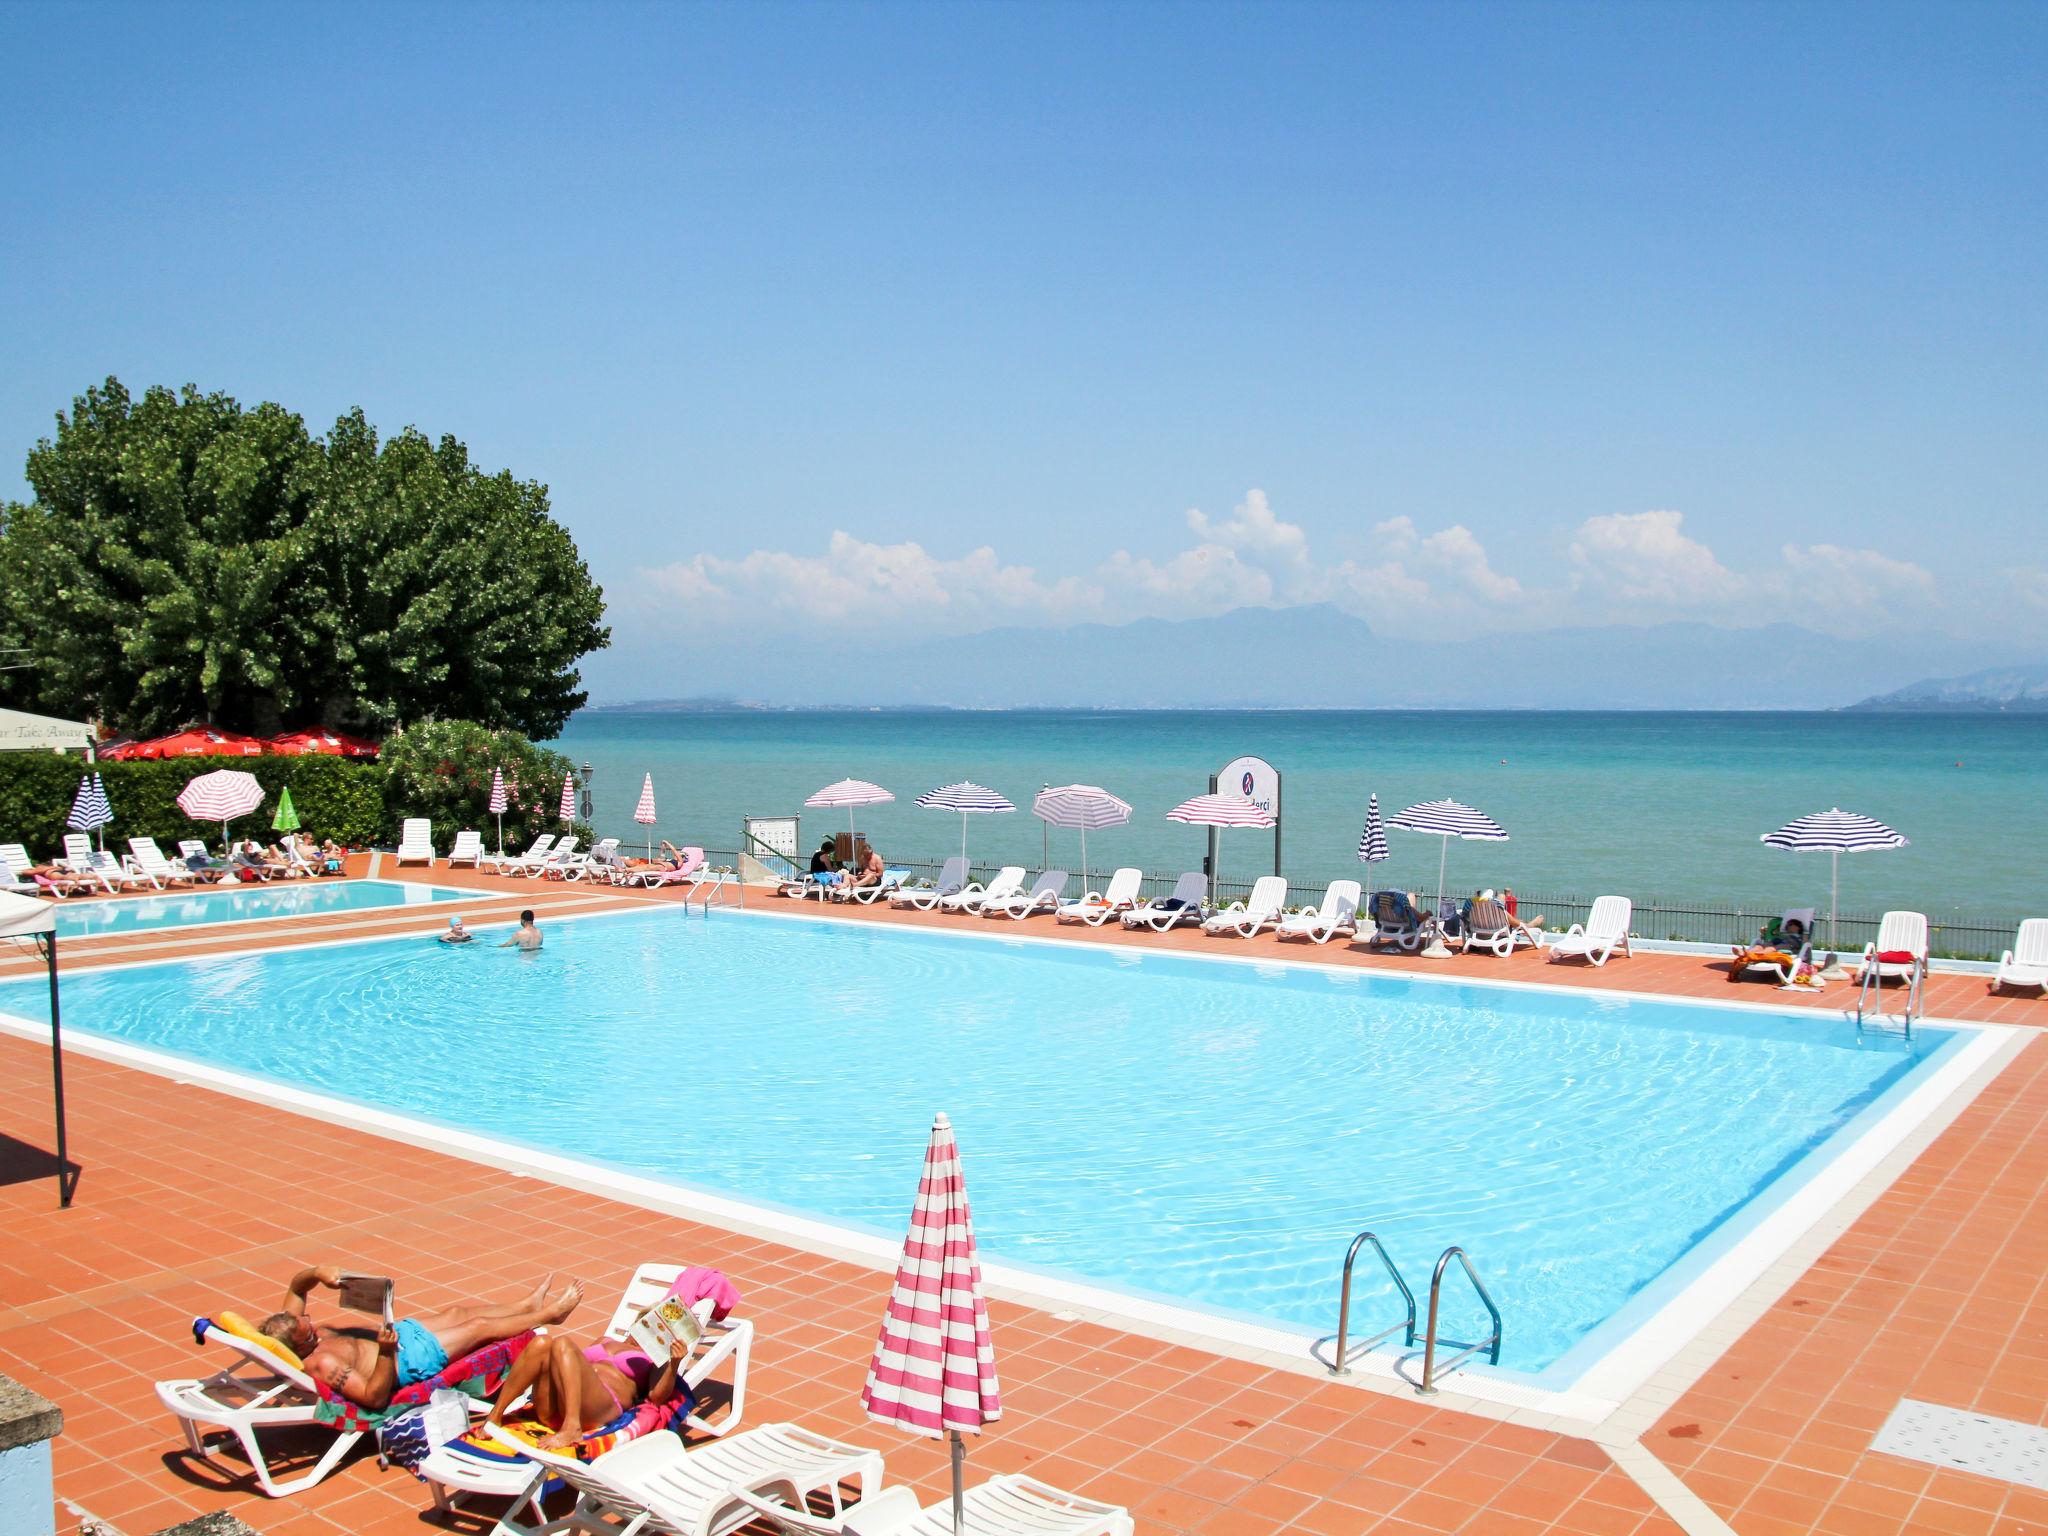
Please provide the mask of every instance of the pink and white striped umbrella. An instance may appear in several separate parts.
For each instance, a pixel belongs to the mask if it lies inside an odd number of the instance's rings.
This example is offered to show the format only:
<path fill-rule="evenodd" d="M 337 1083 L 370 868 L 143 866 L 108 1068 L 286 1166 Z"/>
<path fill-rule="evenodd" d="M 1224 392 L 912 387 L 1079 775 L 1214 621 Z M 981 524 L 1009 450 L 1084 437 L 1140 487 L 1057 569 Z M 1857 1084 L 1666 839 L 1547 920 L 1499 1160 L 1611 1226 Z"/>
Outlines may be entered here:
<path fill-rule="evenodd" d="M 1088 884 L 1087 833 L 1091 828 L 1097 829 L 1126 824 L 1132 815 L 1131 805 L 1098 786 L 1075 784 L 1044 789 L 1034 798 L 1033 813 L 1050 825 L 1079 829 L 1082 859 L 1082 880 L 1084 892 Z"/>
<path fill-rule="evenodd" d="M 808 807 L 844 807 L 848 809 L 850 838 L 854 834 L 853 808 L 860 806 L 892 802 L 895 798 L 892 793 L 870 782 L 849 778 L 831 784 L 813 794 L 803 803 Z"/>
<path fill-rule="evenodd" d="M 1245 796 L 1225 793 L 1211 793 L 1188 799 L 1165 814 L 1167 819 L 1184 823 L 1219 828 L 1243 827 L 1270 828 L 1276 824 L 1276 818 Z M 1220 887 L 1220 840 L 1216 845 L 1216 868 L 1210 871 L 1212 889 Z"/>
<path fill-rule="evenodd" d="M 565 777 L 559 805 L 559 818 L 564 823 L 574 822 L 576 809 L 574 773 L 567 773 Z"/>
<path fill-rule="evenodd" d="M 494 768 L 492 787 L 487 808 L 488 812 L 495 815 L 502 815 L 509 805 L 509 798 L 505 779 L 501 768 Z"/>
<path fill-rule="evenodd" d="M 962 1165 L 948 1117 L 942 1112 L 935 1117 L 907 1236 L 860 1401 L 870 1418 L 931 1438 L 950 1435 L 954 1486 L 954 1528 L 960 1528 L 964 1476 L 962 1431 L 978 1431 L 1002 1413 L 991 1337 Z"/>
<path fill-rule="evenodd" d="M 637 823 L 651 827 L 655 825 L 657 818 L 651 772 L 645 775 L 641 795 L 634 813 L 634 819 Z M 647 841 L 648 856 L 651 861 L 652 836 L 651 831 Z"/>
<path fill-rule="evenodd" d="M 252 812 L 262 803 L 265 791 L 255 776 L 243 771 L 223 769 L 200 775 L 190 780 L 177 797 L 176 803 L 191 819 L 222 822 L 224 843 L 227 837 L 227 823 L 231 818 Z"/>

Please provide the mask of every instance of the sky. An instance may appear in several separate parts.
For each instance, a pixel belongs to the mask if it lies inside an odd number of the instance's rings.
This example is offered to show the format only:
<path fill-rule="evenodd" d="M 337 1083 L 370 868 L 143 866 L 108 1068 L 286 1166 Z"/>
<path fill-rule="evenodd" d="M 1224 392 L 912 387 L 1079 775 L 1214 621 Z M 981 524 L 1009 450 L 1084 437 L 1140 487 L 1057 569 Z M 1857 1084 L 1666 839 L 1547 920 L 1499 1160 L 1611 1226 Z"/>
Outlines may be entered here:
<path fill-rule="evenodd" d="M 939 634 L 1331 602 L 1391 634 L 1690 619 L 1734 627 L 1786 621 L 1883 647 L 1907 631 L 1969 640 L 1988 664 L 2048 657 L 2048 9 L 2036 4 L 1524 4 L 1501 5 L 33 6 L 0 7 L 0 53 L 15 61 L 0 142 L 8 231 L 0 246 L 0 494 L 25 496 L 20 460 L 77 393 L 109 375 L 285 402 L 319 431 L 357 404 L 380 426 L 458 435 L 483 464 L 544 482 L 610 600 L 618 646 L 586 667 L 597 697 L 687 693 L 692 645 L 806 646 L 823 625 L 857 646 L 904 626 Z"/>

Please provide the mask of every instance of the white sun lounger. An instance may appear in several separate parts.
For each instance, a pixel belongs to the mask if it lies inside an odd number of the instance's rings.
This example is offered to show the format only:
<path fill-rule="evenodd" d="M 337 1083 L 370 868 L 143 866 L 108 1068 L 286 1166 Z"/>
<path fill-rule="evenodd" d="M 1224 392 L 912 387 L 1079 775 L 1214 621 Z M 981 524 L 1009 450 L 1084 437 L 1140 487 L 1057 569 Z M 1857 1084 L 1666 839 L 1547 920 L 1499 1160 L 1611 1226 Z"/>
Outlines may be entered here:
<path fill-rule="evenodd" d="M 756 1513 L 740 1496 L 756 1490 L 786 1492 L 802 1503 L 827 1497 L 835 1516 L 848 1509 L 842 1485 L 852 1483 L 857 1502 L 881 1487 L 883 1458 L 876 1451 L 835 1441 L 794 1424 L 777 1422 L 688 1450 L 674 1434 L 647 1434 L 587 1463 L 552 1452 L 533 1449 L 493 1428 L 492 1434 L 574 1489 L 579 1498 L 572 1512 L 542 1526 L 524 1526 L 508 1515 L 495 1529 L 492 1536 L 550 1536 L 557 1532 L 675 1533 L 679 1536 L 723 1536 L 753 1522 Z"/>
<path fill-rule="evenodd" d="M 1006 899 L 1023 892 L 1025 871 L 1022 866 L 1004 866 L 986 886 L 978 882 L 970 882 L 952 895 L 944 898 L 938 904 L 938 910 L 951 911 L 979 912 L 986 901 Z"/>
<path fill-rule="evenodd" d="M 524 854 L 486 854 L 479 861 L 479 868 L 488 868 L 496 872 L 509 874 L 544 860 L 551 852 L 556 840 L 556 834 L 543 834 L 537 836 Z"/>
<path fill-rule="evenodd" d="M 1318 911 L 1289 915 L 1277 924 L 1275 932 L 1278 939 L 1304 938 L 1322 945 L 1335 936 L 1356 934 L 1355 916 L 1361 897 L 1360 882 L 1342 879 L 1330 884 Z"/>
<path fill-rule="evenodd" d="M 1877 940 L 1865 945 L 1861 964 L 1865 971 L 1873 971 L 1877 979 L 1898 979 L 1911 981 L 1926 971 L 1928 954 L 1927 919 L 1922 913 L 1890 910 L 1882 916 Z M 1876 956 L 1886 953 L 1905 953 L 1912 957 L 1908 962 L 1882 962 Z"/>
<path fill-rule="evenodd" d="M 1203 924 L 1204 932 L 1212 934 L 1229 934 L 1249 938 L 1265 928 L 1275 926 L 1286 901 L 1287 887 L 1284 877 L 1269 874 L 1257 880 L 1247 901 L 1233 903 L 1210 916 Z"/>
<path fill-rule="evenodd" d="M 476 1497 L 508 1499 L 514 1516 L 530 1506 L 538 1516 L 547 1470 L 530 1458 L 509 1462 L 470 1456 L 457 1444 L 439 1447 L 420 1464 L 419 1474 L 433 1489 L 435 1509 L 444 1513 L 463 1509 L 465 1499 Z M 718 1438 L 738 1427 L 744 1409 L 754 1323 L 748 1318 L 710 1322 L 708 1301 L 692 1308 L 705 1330 L 691 1359 L 682 1370 L 683 1383 L 698 1390 L 730 1363 L 729 1401 L 714 1421 L 692 1412 L 685 1421 L 693 1430 Z M 623 1339 L 639 1314 L 663 1298 L 685 1266 L 650 1262 L 637 1268 L 605 1329 L 605 1337 Z M 522 1529 L 515 1524 L 498 1529 Z"/>
<path fill-rule="evenodd" d="M 151 883 L 140 871 L 128 869 L 108 851 L 94 851 L 87 857 L 87 871 L 102 882 L 110 892 L 131 889 L 138 885 Z"/>
<path fill-rule="evenodd" d="M 843 886 L 839 888 L 841 899 L 865 905 L 871 905 L 890 897 L 908 876 L 909 870 L 902 868 L 885 868 L 880 880 L 870 885 L 855 887 Z"/>
<path fill-rule="evenodd" d="M 17 843 L 0 844 L 0 875 L 4 875 L 6 887 L 25 894 L 40 894 L 41 890 L 29 872 L 35 867 L 23 844 Z M 59 895 L 64 893 L 53 886 L 52 890 Z"/>
<path fill-rule="evenodd" d="M 316 1485 L 337 1466 L 364 1432 L 338 1431 L 309 1470 L 282 1482 L 272 1472 L 259 1441 L 259 1430 L 317 1426 L 318 1391 L 311 1377 L 260 1347 L 210 1325 L 202 1335 L 207 1342 L 223 1345 L 238 1357 L 235 1363 L 209 1377 L 155 1382 L 158 1399 L 177 1418 L 192 1455 L 211 1460 L 206 1430 L 225 1430 L 240 1444 L 262 1492 L 273 1498 L 285 1497 Z"/>
<path fill-rule="evenodd" d="M 561 838 L 550 851 L 531 863 L 523 862 L 506 870 L 508 874 L 526 878 L 538 878 L 545 877 L 577 860 L 580 838 L 572 835 Z"/>
<path fill-rule="evenodd" d="M 1115 871 L 1105 890 L 1086 893 L 1078 900 L 1061 903 L 1055 913 L 1056 921 L 1062 923 L 1082 923 L 1098 927 L 1118 918 L 1134 907 L 1143 878 L 1141 869 L 1126 867 Z"/>
<path fill-rule="evenodd" d="M 1476 947 L 1505 958 L 1511 956 L 1517 943 L 1534 945 L 1536 941 L 1525 927 L 1508 913 L 1504 904 L 1496 900 L 1474 900 L 1464 922 L 1459 942 L 1461 952 L 1469 952 Z"/>
<path fill-rule="evenodd" d="M 568 882 L 593 878 L 609 880 L 615 867 L 619 867 L 623 862 L 618 859 L 619 837 L 604 838 L 580 858 L 560 861 L 544 873 Z"/>
<path fill-rule="evenodd" d="M 1570 957 L 1584 958 L 1602 967 L 1618 948 L 1625 956 L 1632 956 L 1629 934 L 1633 903 L 1626 897 L 1607 895 L 1596 898 L 1585 924 L 1574 924 L 1550 941 L 1548 959 L 1553 960 Z"/>
<path fill-rule="evenodd" d="M 1125 929 L 1147 928 L 1157 932 L 1164 932 L 1174 927 L 1202 921 L 1201 905 L 1208 890 L 1207 876 L 1199 872 L 1186 872 L 1179 877 L 1170 896 L 1135 906 L 1120 917 Z"/>
<path fill-rule="evenodd" d="M 945 861 L 934 884 L 923 888 L 896 888 L 889 897 L 891 905 L 900 908 L 923 911 L 933 910 L 946 898 L 963 890 L 968 882 L 969 862 L 965 856 L 952 856 Z"/>
<path fill-rule="evenodd" d="M 1134 1523 L 1126 1508 L 1078 1496 L 1022 1474 L 996 1475 L 964 1492 L 961 1530 L 971 1536 L 1133 1536 Z M 952 1536 L 954 1528 L 951 1496 L 921 1508 L 912 1489 L 899 1485 L 864 1499 L 841 1515 L 823 1518 L 800 1506 L 749 1492 L 741 1496 L 750 1510 L 795 1536 Z"/>
<path fill-rule="evenodd" d="M 682 856 L 682 863 L 673 867 L 663 864 L 650 864 L 628 869 L 614 878 L 617 884 L 652 889 L 693 881 L 706 862 L 704 849 L 693 845 L 685 845 L 679 851 Z"/>
<path fill-rule="evenodd" d="M 1790 985 L 1802 962 L 1811 955 L 1816 911 L 1813 907 L 1794 909 L 1787 909 L 1780 918 L 1780 930 L 1794 921 L 1800 922 L 1802 932 L 1806 935 L 1795 950 L 1787 950 L 1795 956 L 1789 966 L 1778 962 L 1760 960 L 1750 961 L 1742 967 L 1744 975 L 1754 973 L 1774 978 L 1782 985 Z"/>
<path fill-rule="evenodd" d="M 980 915 L 986 918 L 1002 916 L 1020 920 L 1042 912 L 1056 911 L 1069 877 L 1068 870 L 1045 870 L 1038 877 L 1029 891 L 1001 897 L 991 897 L 984 900 L 979 909 Z"/>
<path fill-rule="evenodd" d="M 395 854 L 395 863 L 402 865 L 409 862 L 424 862 L 432 869 L 436 859 L 431 838 L 431 820 L 426 818 L 408 818 L 402 822 L 401 838 Z"/>
<path fill-rule="evenodd" d="M 473 830 L 459 830 L 445 861 L 452 868 L 459 864 L 467 863 L 473 868 L 480 868 L 485 856 L 480 832 Z"/>
<path fill-rule="evenodd" d="M 132 867 L 143 875 L 158 889 L 171 884 L 190 884 L 195 881 L 190 869 L 170 864 L 152 837 L 131 837 L 128 842 Z"/>
<path fill-rule="evenodd" d="M 1993 990 L 2009 986 L 2048 990 L 2048 918 L 2032 918 L 2020 922 L 2013 948 L 2006 950 L 2000 961 L 1992 984 Z"/>

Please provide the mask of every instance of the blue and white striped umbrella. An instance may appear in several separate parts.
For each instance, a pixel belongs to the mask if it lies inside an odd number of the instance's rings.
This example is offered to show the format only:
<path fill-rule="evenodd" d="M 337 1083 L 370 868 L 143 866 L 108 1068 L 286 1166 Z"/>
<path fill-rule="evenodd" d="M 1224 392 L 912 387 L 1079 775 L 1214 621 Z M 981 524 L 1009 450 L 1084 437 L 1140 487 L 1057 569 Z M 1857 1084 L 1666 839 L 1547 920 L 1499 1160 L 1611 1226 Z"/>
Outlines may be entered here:
<path fill-rule="evenodd" d="M 1007 798 L 992 790 L 969 781 L 959 781 L 953 784 L 932 789 L 917 798 L 915 802 L 918 807 L 958 813 L 961 817 L 961 857 L 967 857 L 967 819 L 968 815 L 1014 813 L 1017 808 Z"/>
<path fill-rule="evenodd" d="M 1761 835 L 1763 845 L 1791 851 L 1828 851 L 1831 856 L 1830 945 L 1835 943 L 1838 896 L 1839 856 L 1845 852 L 1879 851 L 1908 846 L 1908 839 L 1889 826 L 1870 817 L 1836 808 L 1798 818 L 1773 832 Z"/>
<path fill-rule="evenodd" d="M 99 773 L 82 777 L 66 825 L 75 830 L 93 831 L 103 827 L 115 818 Z"/>
<path fill-rule="evenodd" d="M 1088 883 L 1087 830 L 1126 824 L 1133 811 L 1129 804 L 1098 786 L 1076 784 L 1043 789 L 1034 799 L 1033 813 L 1048 824 L 1080 829 L 1083 890 Z"/>
<path fill-rule="evenodd" d="M 1444 893 L 1448 842 L 1453 837 L 1467 840 L 1508 841 L 1508 834 L 1488 816 L 1456 800 L 1443 799 L 1410 806 L 1389 821 L 1390 826 L 1439 836 L 1442 840 L 1436 910 L 1441 911 Z"/>
<path fill-rule="evenodd" d="M 1371 863 L 1384 861 L 1390 857 L 1390 850 L 1376 794 L 1370 795 L 1367 816 L 1358 846 L 1358 858 L 1363 862 Z"/>

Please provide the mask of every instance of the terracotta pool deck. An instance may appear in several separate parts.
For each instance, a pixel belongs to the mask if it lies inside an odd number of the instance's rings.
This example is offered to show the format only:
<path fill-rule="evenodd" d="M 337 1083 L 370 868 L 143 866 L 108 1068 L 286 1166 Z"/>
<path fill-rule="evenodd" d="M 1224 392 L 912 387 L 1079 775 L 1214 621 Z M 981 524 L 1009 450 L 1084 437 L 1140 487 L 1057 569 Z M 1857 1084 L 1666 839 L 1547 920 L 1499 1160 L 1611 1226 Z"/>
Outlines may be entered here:
<path fill-rule="evenodd" d="M 1467 1532 L 1521 1536 L 1680 1531 L 2011 1533 L 2048 1530 L 2048 1493 L 1869 1452 L 1871 1434 L 1903 1395 L 2042 1424 L 2048 1416 L 2048 1057 L 2031 1037 L 1997 1075 L 1780 1294 L 1753 1296 L 1755 1319 L 1690 1381 L 1640 1394 L 1610 1425 L 1563 1428 L 1487 1418 L 1000 1301 L 993 1308 L 1007 1415 L 970 1449 L 974 1472 L 1022 1470 L 1131 1507 L 1142 1532 Z M 435 1530 L 421 1484 L 359 1458 L 306 1494 L 276 1502 L 188 1460 L 148 1383 L 216 1365 L 188 1341 L 191 1316 L 224 1305 L 262 1311 L 300 1263 L 332 1261 L 395 1271 L 414 1305 L 518 1289 L 549 1268 L 582 1276 L 596 1300 L 576 1322 L 591 1327 L 634 1264 L 653 1257 L 713 1264 L 733 1275 L 759 1328 L 746 1422 L 796 1419 L 886 1452 L 891 1476 L 937 1498 L 945 1475 L 940 1450 L 863 1421 L 854 1404 L 888 1284 L 880 1271 L 570 1189 L 92 1058 L 83 1041 L 68 1060 L 73 1158 L 85 1169 L 74 1209 L 58 1212 L 48 1163 L 47 1050 L 0 1036 L 0 1298 L 0 1369 L 60 1402 L 67 1421 L 55 1450 L 59 1495 L 135 1536 L 198 1512 L 229 1508 L 266 1534 Z M 1326 961 L 1574 986 L 1842 1007 L 1848 988 L 1814 1000 L 1743 986 L 1696 958 L 1645 954 L 1597 971 L 1523 956 L 1427 962 L 1289 945 Z M 445 906 L 65 943 L 66 966 L 439 928 Z M 436 871 L 432 879 L 479 889 L 460 910 L 474 922 L 533 905 L 545 916 L 675 898 Z M 1928 1010 L 1938 1016 L 2036 1024 L 2048 1003 L 1989 997 L 1981 977 L 1937 977 Z M 1135 939 L 1146 947 L 1278 952 L 1275 940 L 1217 941 L 1183 933 Z M 923 919 L 859 910 L 845 920 L 997 927 L 977 919 Z"/>

